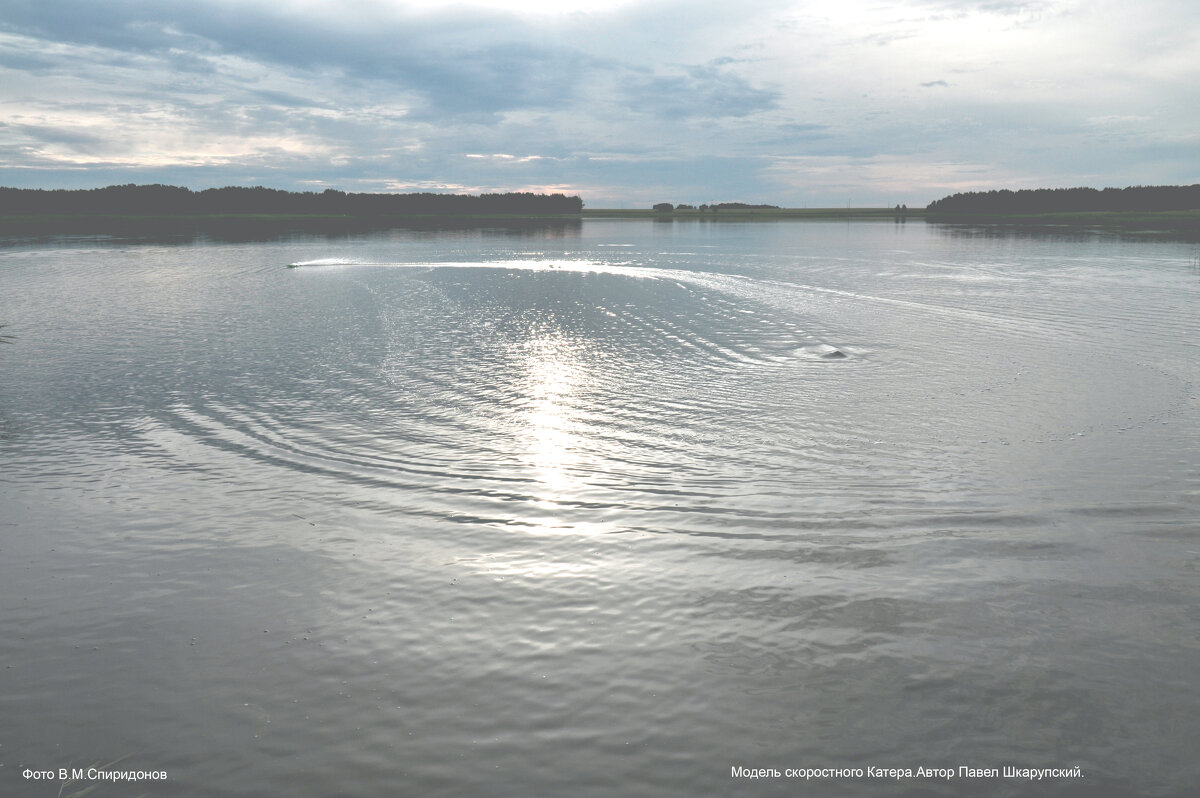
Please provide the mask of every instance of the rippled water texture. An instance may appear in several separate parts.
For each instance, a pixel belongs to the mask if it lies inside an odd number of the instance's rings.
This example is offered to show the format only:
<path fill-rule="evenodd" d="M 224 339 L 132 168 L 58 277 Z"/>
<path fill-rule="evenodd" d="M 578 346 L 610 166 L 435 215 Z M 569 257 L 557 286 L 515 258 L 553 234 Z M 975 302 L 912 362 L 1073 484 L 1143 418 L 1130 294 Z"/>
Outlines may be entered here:
<path fill-rule="evenodd" d="M 67 240 L 0 247 L 0 319 L 17 340 L 0 348 L 0 794 L 68 795 L 91 784 L 29 783 L 20 773 L 123 760 L 117 768 L 166 770 L 167 783 L 100 787 L 90 795 L 602 796 L 1184 793 L 1199 783 L 1200 652 L 1200 271 L 1195 244 L 1082 234 L 1033 236 L 889 223 L 678 223 L 585 221 L 581 227 L 383 234 L 251 243 Z M 919 767 L 1080 767 L 1083 780 L 797 781 L 735 779 L 732 767 Z"/>

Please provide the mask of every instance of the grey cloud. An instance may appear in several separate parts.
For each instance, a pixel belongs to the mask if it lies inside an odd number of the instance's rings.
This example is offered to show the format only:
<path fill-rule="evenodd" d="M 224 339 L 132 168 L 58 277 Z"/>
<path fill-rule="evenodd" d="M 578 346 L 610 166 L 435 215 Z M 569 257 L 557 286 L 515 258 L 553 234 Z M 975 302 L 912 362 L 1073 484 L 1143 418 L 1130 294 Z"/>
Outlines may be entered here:
<path fill-rule="evenodd" d="M 556 107 L 567 101 L 583 71 L 585 58 L 577 53 L 539 43 L 536 30 L 521 27 L 514 17 L 470 11 L 332 25 L 319 17 L 303 18 L 287 14 L 275 6 L 247 4 L 235 8 L 224 4 L 157 2 L 152 4 L 123 2 L 17 2 L 3 25 L 10 30 L 55 41 L 100 46 L 130 53 L 153 53 L 169 59 L 170 68 L 181 73 L 213 72 L 210 56 L 222 53 L 290 68 L 339 71 L 347 79 L 386 84 L 424 97 L 428 114 L 491 114 L 512 109 Z M 40 57 L 32 53 L 25 58 L 35 62 Z"/>
<path fill-rule="evenodd" d="M 57 66 L 57 61 L 47 54 L 34 52 L 13 52 L 0 48 L 0 67 L 22 72 L 35 73 L 43 73 L 53 71 Z"/>
<path fill-rule="evenodd" d="M 318 105 L 313 99 L 292 93 L 267 89 L 252 89 L 247 92 L 248 98 L 259 101 L 266 104 L 291 108 L 310 108 Z"/>
<path fill-rule="evenodd" d="M 96 155 L 103 153 L 108 149 L 108 141 L 102 136 L 78 129 L 51 125 L 23 124 L 0 124 L 0 128 L 7 135 L 24 142 L 13 145 L 28 153 L 30 145 L 35 147 L 39 144 L 62 144 L 81 154 Z"/>
<path fill-rule="evenodd" d="M 794 135 L 814 136 L 815 135 L 827 135 L 829 130 L 829 126 L 824 124 L 810 123 L 785 123 L 777 126 L 775 129 L 782 133 Z"/>
<path fill-rule="evenodd" d="M 172 51 L 165 55 L 167 64 L 173 73 L 185 73 L 195 75 L 214 75 L 218 70 L 212 61 L 204 56 L 189 52 Z"/>
<path fill-rule="evenodd" d="M 161 26 L 146 25 L 148 13 L 161 21 L 177 4 L 168 1 L 140 8 L 138 4 L 119 0 L 107 3 L 91 3 L 74 0 L 12 0 L 6 6 L 4 18 L 0 24 L 7 30 L 46 40 L 107 47 L 120 50 L 146 51 L 165 47 L 169 38 Z"/>
<path fill-rule="evenodd" d="M 825 124 L 807 123 L 780 123 L 774 125 L 756 126 L 756 130 L 743 133 L 738 139 L 752 146 L 752 151 L 763 152 L 784 152 L 792 154 L 799 152 L 806 152 L 815 147 L 828 148 L 835 140 L 844 142 L 844 138 L 836 136 L 831 127 Z"/>
<path fill-rule="evenodd" d="M 682 74 L 662 75 L 635 78 L 624 85 L 622 93 L 630 109 L 671 119 L 739 117 L 776 107 L 780 94 L 776 90 L 756 88 L 740 76 L 724 73 L 711 65 L 687 68 Z"/>
<path fill-rule="evenodd" d="M 435 59 L 396 63 L 394 73 L 397 84 L 416 91 L 427 99 L 428 112 L 417 117 L 448 112 L 458 114 L 490 114 L 517 109 L 544 109 L 560 107 L 569 102 L 584 73 L 585 59 L 578 54 L 514 45 L 495 45 L 475 50 L 447 54 Z"/>

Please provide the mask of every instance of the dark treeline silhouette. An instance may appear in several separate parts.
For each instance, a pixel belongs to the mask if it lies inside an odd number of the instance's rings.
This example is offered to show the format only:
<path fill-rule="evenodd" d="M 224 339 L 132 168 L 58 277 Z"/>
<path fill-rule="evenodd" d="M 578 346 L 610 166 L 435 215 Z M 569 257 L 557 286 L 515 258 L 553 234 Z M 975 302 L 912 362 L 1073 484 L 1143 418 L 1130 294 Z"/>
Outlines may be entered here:
<path fill-rule="evenodd" d="M 926 210 L 931 214 L 1040 214 L 1044 213 L 1108 211 L 1113 212 L 1155 212 L 1200 209 L 1200 184 L 1188 186 L 1141 186 L 1098 190 L 1093 188 L 1044 189 L 1014 191 L 1003 190 L 954 194 L 929 204 Z"/>
<path fill-rule="evenodd" d="M 779 209 L 779 206 L 766 204 L 750 204 L 739 202 L 727 202 L 714 204 L 710 206 L 714 210 L 768 210 Z"/>
<path fill-rule="evenodd" d="M 779 210 L 780 206 L 764 204 L 750 204 L 739 202 L 718 203 L 710 205 L 704 204 L 697 207 L 689 204 L 672 205 L 669 201 L 653 205 L 653 210 L 658 212 L 689 211 L 698 210 L 702 212 L 710 210 L 714 212 L 722 210 Z"/>
<path fill-rule="evenodd" d="M 411 194 L 356 194 L 329 189 L 322 192 L 291 192 L 261 187 L 229 187 L 196 191 L 176 186 L 128 184 L 88 190 L 57 190 L 0 188 L 0 215 L 26 215 L 35 214 L 165 216 L 180 215 L 243 215 L 247 214 L 382 217 L 429 215 L 480 215 L 503 214 L 530 215 L 579 213 L 583 206 L 582 200 L 575 196 L 516 193 L 469 195 L 423 193 Z"/>

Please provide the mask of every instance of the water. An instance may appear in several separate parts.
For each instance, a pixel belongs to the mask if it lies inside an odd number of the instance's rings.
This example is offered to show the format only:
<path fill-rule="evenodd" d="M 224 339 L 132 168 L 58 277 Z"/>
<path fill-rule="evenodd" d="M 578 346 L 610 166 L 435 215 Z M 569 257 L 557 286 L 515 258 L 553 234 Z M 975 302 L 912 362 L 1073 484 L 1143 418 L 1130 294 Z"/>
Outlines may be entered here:
<path fill-rule="evenodd" d="M 0 348 L 0 793 L 67 796 L 97 783 L 25 780 L 22 772 L 118 763 L 111 770 L 165 770 L 168 781 L 99 786 L 89 795 L 667 795 L 1183 794 L 1200 782 L 1194 743 L 1200 718 L 1200 271 L 1194 244 L 1082 233 L 1032 236 L 889 222 L 681 223 L 586 220 L 580 227 L 400 232 L 260 241 L 11 240 L 0 252 L 0 320 L 18 340 Z M 1083 779 L 756 779 L 734 778 L 733 767 L 951 767 L 1080 767 Z"/>

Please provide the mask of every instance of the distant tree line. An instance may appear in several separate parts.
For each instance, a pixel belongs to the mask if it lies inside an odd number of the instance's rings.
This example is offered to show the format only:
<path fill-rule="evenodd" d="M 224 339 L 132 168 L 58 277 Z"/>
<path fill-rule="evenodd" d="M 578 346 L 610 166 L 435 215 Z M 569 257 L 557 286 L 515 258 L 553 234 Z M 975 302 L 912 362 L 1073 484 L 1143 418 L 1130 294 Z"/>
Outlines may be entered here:
<path fill-rule="evenodd" d="M 1008 190 L 958 193 L 928 204 L 927 211 L 931 214 L 1032 214 L 1062 212 L 1112 211 L 1166 211 L 1200 209 L 1200 184 L 1187 186 L 1141 186 L 1098 190 L 1093 188 L 1041 189 L 1012 191 Z"/>
<path fill-rule="evenodd" d="M 779 209 L 780 206 L 764 204 L 750 204 L 739 202 L 716 203 L 711 205 L 704 204 L 697 207 L 689 204 L 672 205 L 668 202 L 654 204 L 653 209 L 657 212 L 688 211 L 697 210 L 702 212 L 711 211 L 716 212 L 722 210 L 766 210 Z"/>
<path fill-rule="evenodd" d="M 195 191 L 177 186 L 128 184 L 88 190 L 57 190 L 0 188 L 0 215 L 58 214 L 81 215 L 227 215 L 250 214 L 350 216 L 354 217 L 423 215 L 558 214 L 579 213 L 584 205 L 580 197 L 557 194 L 512 193 L 471 195 L 425 193 L 405 194 L 381 194 L 347 193 L 332 189 L 321 192 L 292 192 L 261 187 L 228 187 Z"/>
<path fill-rule="evenodd" d="M 779 206 L 767 204 L 750 204 L 739 202 L 716 203 L 708 207 L 714 210 L 766 210 L 779 209 Z"/>

